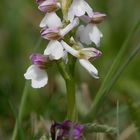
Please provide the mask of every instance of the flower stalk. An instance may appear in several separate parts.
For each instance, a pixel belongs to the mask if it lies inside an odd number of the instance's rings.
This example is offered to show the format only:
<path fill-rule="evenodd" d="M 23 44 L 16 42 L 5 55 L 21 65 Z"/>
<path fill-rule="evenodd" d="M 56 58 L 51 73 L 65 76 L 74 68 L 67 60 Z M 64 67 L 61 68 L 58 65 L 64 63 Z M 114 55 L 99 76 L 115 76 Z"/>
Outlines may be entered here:
<path fill-rule="evenodd" d="M 64 79 L 66 84 L 67 96 L 67 119 L 72 120 L 70 121 L 75 121 L 77 117 L 76 116 L 75 98 L 75 81 L 73 73 L 75 65 L 74 64 L 71 68 L 71 71 L 69 71 L 64 62 L 62 61 L 64 60 L 60 60 L 56 61 L 57 66 L 59 70 L 59 71 Z"/>
<path fill-rule="evenodd" d="M 74 78 L 70 77 L 72 78 L 66 80 L 65 83 L 66 81 L 67 95 L 67 109 L 68 107 L 67 114 L 67 118 L 70 120 L 75 121 L 76 119 L 76 114 L 75 99 L 75 82 Z"/>
<path fill-rule="evenodd" d="M 86 46 L 94 43 L 95 47 L 99 47 L 101 38 L 103 36 L 96 24 L 96 23 L 100 23 L 104 19 L 102 14 L 97 13 L 94 15 L 93 11 L 89 4 L 84 0 L 36 0 L 38 5 L 39 10 L 45 13 L 45 17 L 41 20 L 40 26 L 41 30 L 41 36 L 45 39 L 50 40 L 46 47 L 43 54 L 34 54 L 30 57 L 32 61 L 32 65 L 28 68 L 24 76 L 27 80 L 31 80 L 31 84 L 33 88 L 41 88 L 48 84 L 48 77 L 47 70 L 50 64 L 56 63 L 59 71 L 65 81 L 66 87 L 67 97 L 67 118 L 71 124 L 76 123 L 77 119 L 76 105 L 75 88 L 75 65 L 77 60 L 80 63 L 82 67 L 84 67 L 91 76 L 97 79 L 99 78 L 98 71 L 93 65 L 90 61 L 95 59 L 102 54 L 101 52 L 95 48 L 87 47 Z M 86 16 L 86 19 L 89 18 L 89 22 L 86 23 L 86 25 L 81 25 L 84 24 L 80 22 L 82 16 Z M 65 138 L 76 140 L 81 140 L 81 134 L 73 138 L 72 139 L 70 134 L 69 136 Z M 64 14 L 62 19 L 56 14 L 59 9 Z M 54 137 L 55 133 L 54 133 L 52 140 L 57 139 Z M 55 126 L 51 129 L 55 131 Z M 77 129 L 74 130 L 77 132 Z M 93 23 L 90 21 L 94 21 Z M 59 139 L 63 137 L 59 137 Z M 61 131 L 64 132 L 66 131 Z"/>

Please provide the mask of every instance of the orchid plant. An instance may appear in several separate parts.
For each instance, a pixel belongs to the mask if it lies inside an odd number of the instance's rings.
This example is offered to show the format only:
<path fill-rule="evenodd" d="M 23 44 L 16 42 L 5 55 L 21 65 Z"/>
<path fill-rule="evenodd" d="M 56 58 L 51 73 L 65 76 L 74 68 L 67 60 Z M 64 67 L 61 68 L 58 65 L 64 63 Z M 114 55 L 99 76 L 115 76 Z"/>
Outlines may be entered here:
<path fill-rule="evenodd" d="M 45 50 L 43 54 L 32 54 L 30 57 L 32 64 L 27 70 L 24 76 L 27 80 L 31 80 L 31 84 L 33 88 L 41 88 L 47 85 L 48 81 L 47 68 L 55 63 L 57 64 L 58 68 L 66 83 L 67 93 L 67 106 L 68 108 L 67 119 L 73 122 L 77 119 L 75 103 L 75 81 L 74 76 L 75 62 L 78 61 L 81 65 L 83 67 L 88 71 L 91 76 L 97 79 L 99 78 L 98 71 L 95 66 L 90 62 L 93 61 L 97 58 L 103 54 L 96 47 L 100 46 L 100 41 L 103 35 L 97 26 L 100 23 L 105 19 L 106 15 L 98 12 L 94 12 L 93 10 L 85 0 L 73 0 L 68 1 L 64 0 L 60 1 L 61 0 L 37 0 L 38 9 L 46 14 L 40 23 L 41 32 L 40 30 L 41 37 L 49 41 Z M 63 14 L 63 20 L 57 14 L 57 10 L 61 10 Z M 80 137 L 76 137 L 78 138 L 73 138 L 76 140 L 80 139 Z M 88 45 L 93 45 L 94 47 L 88 47 Z M 71 122 L 67 124 L 72 124 Z M 60 125 L 55 125 L 58 126 Z M 82 129 L 83 130 L 84 126 Z M 63 138 L 58 138 L 61 139 Z"/>
<path fill-rule="evenodd" d="M 100 42 L 103 35 L 99 29 L 98 26 L 105 18 L 107 15 L 99 12 L 95 12 L 85 0 L 36 0 L 37 5 L 39 10 L 44 13 L 44 17 L 40 23 L 39 27 L 41 28 L 40 33 L 41 37 L 49 41 L 46 48 L 42 54 L 38 53 L 33 53 L 30 57 L 32 64 L 28 67 L 26 72 L 24 75 L 25 79 L 31 80 L 31 84 L 33 88 L 41 88 L 47 85 L 48 81 L 48 77 L 47 70 L 50 65 L 57 64 L 58 69 L 60 73 L 64 79 L 66 84 L 67 94 L 67 117 L 65 121 L 61 123 L 56 122 L 52 124 L 51 131 L 51 136 L 52 140 L 58 140 L 67 139 L 80 140 L 84 139 L 82 137 L 84 129 L 85 129 L 85 125 L 80 124 L 76 123 L 77 119 L 77 113 L 75 104 L 75 82 L 74 73 L 76 61 L 78 61 L 93 78 L 98 79 L 99 77 L 97 68 L 92 64 L 92 61 L 101 56 L 102 52 L 96 48 L 100 48 Z M 63 14 L 63 19 L 60 18 L 57 13 L 60 9 Z"/>

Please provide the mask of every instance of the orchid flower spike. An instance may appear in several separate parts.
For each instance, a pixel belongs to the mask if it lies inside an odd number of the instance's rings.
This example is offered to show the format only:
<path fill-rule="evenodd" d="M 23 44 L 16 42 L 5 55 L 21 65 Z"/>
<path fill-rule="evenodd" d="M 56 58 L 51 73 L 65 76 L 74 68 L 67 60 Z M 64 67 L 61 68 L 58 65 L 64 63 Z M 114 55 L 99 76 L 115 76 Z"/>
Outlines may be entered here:
<path fill-rule="evenodd" d="M 101 54 L 102 53 L 98 50 L 94 48 L 84 48 L 77 50 L 69 46 L 66 42 L 62 41 L 61 40 L 62 46 L 63 44 L 64 49 L 72 55 L 78 58 L 79 63 L 91 74 L 91 76 L 97 79 L 99 78 L 98 75 L 98 70 L 90 63 L 89 59 L 94 58 L 96 58 L 100 56 Z"/>
<path fill-rule="evenodd" d="M 106 15 L 98 12 L 93 12 L 92 16 L 90 17 L 86 15 L 81 16 L 80 19 L 86 23 L 88 24 L 85 26 L 83 25 L 79 26 L 76 35 L 77 33 L 77 38 L 79 38 L 81 42 L 86 44 L 89 45 L 93 42 L 98 48 L 100 45 L 100 41 L 103 36 L 103 35 L 100 31 L 96 25 L 97 24 L 101 23 L 104 19 L 105 19 Z M 83 33 L 84 31 L 84 35 Z"/>
<path fill-rule="evenodd" d="M 40 24 L 40 27 L 44 29 L 41 30 L 41 36 L 46 39 L 51 40 L 57 40 L 62 38 L 75 27 L 79 24 L 79 20 L 80 19 L 76 18 L 70 23 L 66 26 L 67 27 L 62 28 L 62 24 L 61 19 L 55 14 L 57 13 L 47 13 L 43 19 Z"/>
<path fill-rule="evenodd" d="M 57 0 L 37 0 L 38 8 L 40 11 L 47 13 L 53 12 L 59 9 L 60 7 L 60 2 L 57 2 Z"/>
<path fill-rule="evenodd" d="M 40 54 L 32 54 L 30 57 L 31 60 L 33 64 L 30 66 L 29 67 L 24 75 L 25 79 L 30 80 L 31 80 L 32 84 L 31 84 L 33 88 L 40 88 L 45 86 L 48 82 L 48 76 L 46 71 L 45 70 L 47 64 L 51 62 L 50 61 L 47 56 Z"/>
<path fill-rule="evenodd" d="M 73 1 L 68 11 L 68 20 L 70 20 L 72 22 L 75 16 L 78 17 L 85 15 L 87 13 L 89 17 L 92 17 L 93 13 L 93 10 L 92 9 L 85 0 L 73 0 Z"/>

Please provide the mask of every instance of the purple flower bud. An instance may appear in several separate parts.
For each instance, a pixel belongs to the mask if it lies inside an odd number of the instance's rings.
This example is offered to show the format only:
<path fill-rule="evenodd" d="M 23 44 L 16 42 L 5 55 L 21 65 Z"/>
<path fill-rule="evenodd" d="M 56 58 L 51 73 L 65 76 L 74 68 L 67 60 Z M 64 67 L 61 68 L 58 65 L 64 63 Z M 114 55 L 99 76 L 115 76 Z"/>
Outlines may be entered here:
<path fill-rule="evenodd" d="M 98 50 L 95 48 L 82 48 L 84 49 L 80 49 L 79 52 L 79 58 L 90 59 L 94 59 L 102 55 L 102 52 Z"/>
<path fill-rule="evenodd" d="M 48 27 L 50 28 L 47 27 L 43 28 L 40 33 L 41 33 L 41 36 L 46 39 L 51 40 L 58 40 L 62 38 L 75 27 L 79 24 L 79 20 L 80 19 L 76 18 L 72 21 L 74 22 L 69 23 L 66 27 L 61 29 L 61 27 Z"/>
<path fill-rule="evenodd" d="M 105 20 L 106 16 L 107 15 L 99 12 L 95 12 L 94 11 L 93 16 L 91 20 L 91 23 L 95 23 L 96 24 L 100 23 Z"/>
<path fill-rule="evenodd" d="M 59 3 L 55 0 L 38 0 L 37 3 L 38 3 L 38 7 L 40 11 L 45 12 L 47 13 L 48 11 L 48 13 L 53 12 L 60 8 L 60 3 Z"/>
<path fill-rule="evenodd" d="M 98 12 L 94 12 L 92 16 L 93 17 L 90 17 L 86 15 L 80 17 L 80 19 L 86 23 L 90 23 L 97 24 L 102 23 L 100 22 L 104 21 L 105 17 L 106 19 L 106 14 L 105 14 Z"/>
<path fill-rule="evenodd" d="M 39 5 L 46 0 L 36 0 L 36 3 Z"/>
<path fill-rule="evenodd" d="M 55 122 L 51 127 L 52 140 L 54 138 L 56 138 L 56 140 L 62 140 L 63 138 L 67 139 L 72 138 L 74 140 L 82 140 L 82 134 L 84 130 L 85 126 L 80 124 L 74 123 L 68 120 L 65 120 L 65 121 L 61 123 L 59 122 Z"/>
<path fill-rule="evenodd" d="M 43 28 L 40 33 L 41 33 L 41 36 L 46 39 L 51 40 L 57 40 L 61 38 L 60 31 L 60 29 L 58 28 Z"/>
<path fill-rule="evenodd" d="M 90 52 L 94 54 L 94 58 L 100 57 L 102 54 L 102 52 L 95 48 L 83 48 L 82 50 Z"/>
<path fill-rule="evenodd" d="M 44 55 L 37 53 L 33 54 L 30 56 L 30 58 L 33 64 L 38 66 L 39 68 L 44 69 L 46 68 L 46 66 L 49 62 L 50 61 L 48 57 Z"/>

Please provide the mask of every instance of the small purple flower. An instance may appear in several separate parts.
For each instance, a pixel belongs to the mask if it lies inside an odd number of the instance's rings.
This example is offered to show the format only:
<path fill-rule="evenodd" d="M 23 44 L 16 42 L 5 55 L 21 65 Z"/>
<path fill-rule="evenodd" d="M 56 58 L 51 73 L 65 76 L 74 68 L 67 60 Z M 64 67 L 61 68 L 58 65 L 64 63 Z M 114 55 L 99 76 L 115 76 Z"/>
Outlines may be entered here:
<path fill-rule="evenodd" d="M 71 122 L 70 120 L 65 120 L 65 121 L 61 123 L 59 122 L 54 122 L 51 127 L 51 130 L 52 140 L 62 140 L 63 138 L 67 139 L 71 139 L 70 138 L 74 140 L 82 140 L 82 134 L 84 130 L 85 126 L 84 128 L 84 125 L 79 124 Z"/>
<path fill-rule="evenodd" d="M 32 64 L 36 65 L 41 69 L 45 69 L 47 64 L 48 64 L 50 60 L 49 59 L 47 56 L 37 53 L 33 54 L 30 56 L 30 58 L 32 62 Z"/>

